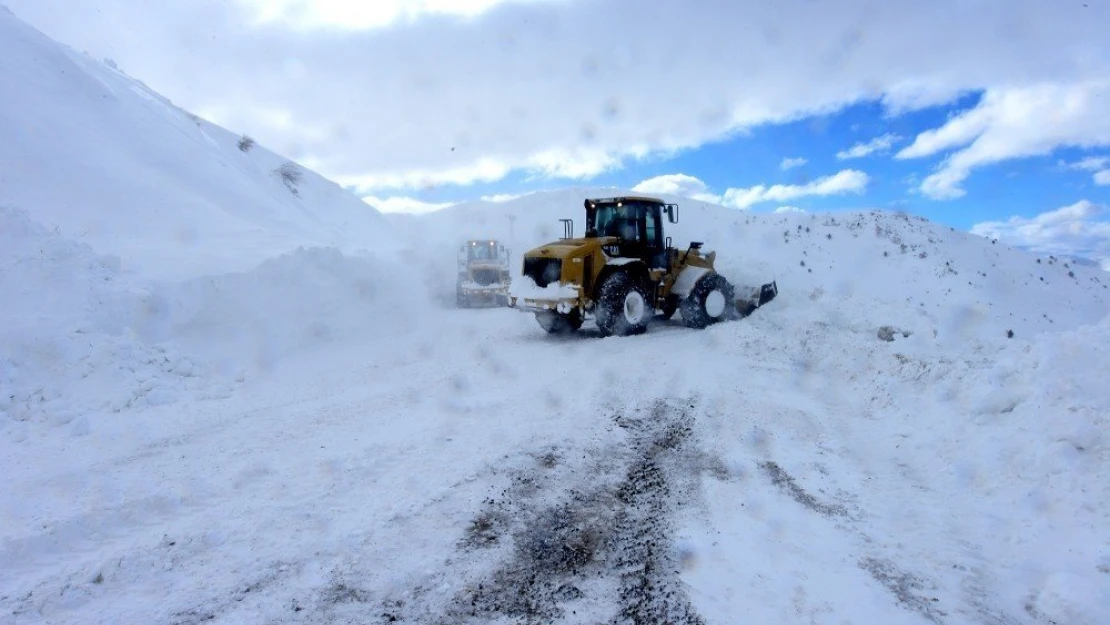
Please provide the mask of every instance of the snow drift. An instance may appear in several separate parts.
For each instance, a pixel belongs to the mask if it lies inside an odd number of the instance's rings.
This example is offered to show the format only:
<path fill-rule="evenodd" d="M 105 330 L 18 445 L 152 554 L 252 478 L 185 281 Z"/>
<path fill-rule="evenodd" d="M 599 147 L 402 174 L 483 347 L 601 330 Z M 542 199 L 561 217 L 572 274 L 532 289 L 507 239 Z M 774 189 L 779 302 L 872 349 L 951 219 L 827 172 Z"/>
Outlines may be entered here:
<path fill-rule="evenodd" d="M 114 67 L 55 43 L 5 11 L 0 11 L 0 91 L 11 96 L 0 107 L 0 222 L 0 322 L 0 418 L 18 439 L 34 424 L 67 425 L 76 435 L 88 431 L 88 418 L 100 411 L 121 411 L 182 401 L 226 397 L 248 374 L 270 369 L 287 357 L 321 344 L 358 341 L 402 328 L 424 304 L 420 288 L 410 288 L 405 267 L 395 262 L 395 238 L 381 214 L 332 182 L 266 149 L 181 109 Z"/>
<path fill-rule="evenodd" d="M 97 254 L 85 244 L 73 242 L 33 221 L 22 211 L 0 208 L 0 301 L 8 302 L 0 311 L 0 422 L 12 425 L 15 436 L 23 437 L 29 424 L 69 425 L 77 435 L 88 430 L 87 417 L 103 410 L 118 411 L 179 401 L 225 397 L 248 375 L 271 370 L 277 363 L 327 344 L 371 344 L 394 333 L 413 329 L 428 301 L 422 290 L 410 288 L 410 277 L 392 261 L 369 256 L 349 257 L 334 248 L 300 249 L 266 261 L 249 271 L 211 275 L 183 282 L 154 283 L 121 275 L 119 258 Z"/>

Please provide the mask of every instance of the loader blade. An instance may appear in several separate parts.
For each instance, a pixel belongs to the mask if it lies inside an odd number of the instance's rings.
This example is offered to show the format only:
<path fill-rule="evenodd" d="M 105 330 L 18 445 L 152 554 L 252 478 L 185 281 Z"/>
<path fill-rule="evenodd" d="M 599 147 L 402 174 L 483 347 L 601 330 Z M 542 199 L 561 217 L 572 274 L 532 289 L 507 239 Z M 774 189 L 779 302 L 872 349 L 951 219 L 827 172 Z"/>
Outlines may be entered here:
<path fill-rule="evenodd" d="M 771 281 L 773 282 L 762 285 L 760 291 L 759 299 L 756 307 L 759 307 L 771 301 L 776 297 L 778 292 L 777 285 L 777 281 Z"/>
<path fill-rule="evenodd" d="M 744 318 L 751 314 L 754 310 L 773 300 L 777 295 L 778 291 L 777 286 L 777 281 L 771 281 L 773 282 L 764 284 L 757 290 L 753 288 L 750 295 L 746 297 L 738 296 L 735 301 L 735 308 L 740 318 Z"/>

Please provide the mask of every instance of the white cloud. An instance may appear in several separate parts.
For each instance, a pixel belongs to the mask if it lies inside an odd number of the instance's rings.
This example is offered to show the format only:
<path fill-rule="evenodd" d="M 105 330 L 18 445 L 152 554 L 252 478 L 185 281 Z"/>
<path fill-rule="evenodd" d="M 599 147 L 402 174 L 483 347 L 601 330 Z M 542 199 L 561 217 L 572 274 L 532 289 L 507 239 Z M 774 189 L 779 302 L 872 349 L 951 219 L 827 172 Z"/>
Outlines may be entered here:
<path fill-rule="evenodd" d="M 124 0 L 4 0 L 19 17 L 94 58 L 112 57 L 128 72 L 187 109 L 219 111 L 211 119 L 293 159 L 315 159 L 322 174 L 384 188 L 485 181 L 517 171 L 545 176 L 580 178 L 619 167 L 642 154 L 668 154 L 730 137 L 755 127 L 830 113 L 860 100 L 881 101 L 894 112 L 952 100 L 968 90 L 1000 94 L 1055 80 L 1061 93 L 1110 74 L 1110 59 L 1104 53 L 1105 25 L 1110 22 L 1110 3 L 1065 11 L 1044 0 L 997 0 L 875 3 L 852 0 L 836 3 L 676 3 L 665 0 L 490 0 L 354 1 L 170 0 L 147 4 Z M 1066 98 L 1060 101 L 1069 129 L 1097 129 L 1107 118 L 1097 106 L 1076 110 Z M 1038 129 L 1049 147 L 1057 138 L 1057 112 L 1047 107 L 1021 126 Z M 1016 123 L 1004 116 L 986 116 L 970 140 L 1005 135 Z M 957 160 L 949 171 L 966 176 L 981 160 L 968 165 Z M 735 23 L 744 23 L 750 36 L 736 37 Z M 992 158 L 1007 158 L 1014 150 L 998 150 Z M 613 32 L 650 34 L 614 38 Z"/>
<path fill-rule="evenodd" d="M 974 169 L 1009 159 L 1047 154 L 1061 146 L 1091 147 L 1110 144 L 1110 116 L 1105 114 L 1106 104 L 1104 95 L 1110 90 L 1110 80 L 1101 78 L 1077 83 L 1043 83 L 1034 86 L 992 89 L 987 91 L 977 106 L 956 116 L 940 127 L 919 134 L 911 145 L 901 150 L 896 156 L 901 159 L 926 157 L 951 149 L 958 149 L 941 163 L 938 170 L 921 182 L 920 191 L 933 199 L 948 199 L 964 196 L 961 185 Z"/>
<path fill-rule="evenodd" d="M 491 159 L 485 159 L 467 166 L 435 170 L 411 171 L 384 171 L 379 173 L 361 174 L 343 174 L 333 175 L 331 179 L 342 186 L 352 188 L 361 193 L 368 193 L 374 190 L 390 188 L 424 189 L 447 185 L 466 185 L 478 182 L 493 182 L 501 179 L 511 170 L 507 164 Z M 313 158 L 311 162 L 315 163 L 319 159 Z"/>
<path fill-rule="evenodd" d="M 801 166 L 808 162 L 806 158 L 802 157 L 797 157 L 795 158 L 784 158 L 780 164 L 780 169 L 784 170 L 788 170 L 797 167 Z"/>
<path fill-rule="evenodd" d="M 598 150 L 584 150 L 551 149 L 536 154 L 528 158 L 524 167 L 532 173 L 532 178 L 552 178 L 587 179 L 621 167 L 621 158 Z"/>
<path fill-rule="evenodd" d="M 847 150 L 841 151 L 835 155 L 840 160 L 859 158 L 867 156 L 874 153 L 884 152 L 890 149 L 894 142 L 902 138 L 895 134 L 887 133 L 865 143 L 857 143 Z"/>
<path fill-rule="evenodd" d="M 744 209 L 759 203 L 774 201 L 782 202 L 808 196 L 828 196 L 863 192 L 869 181 L 868 175 L 860 170 L 841 170 L 833 175 L 820 178 L 803 185 L 786 185 L 778 184 L 770 186 L 760 185 L 747 188 L 730 188 L 723 194 L 723 205 Z"/>
<path fill-rule="evenodd" d="M 1073 204 L 1029 218 L 1014 216 L 1005 221 L 993 221 L 976 224 L 970 229 L 973 234 L 998 239 L 1011 244 L 1027 248 L 1035 253 L 1078 256 L 1100 261 L 1104 267 L 1110 267 L 1110 222 L 1099 219 L 1107 213 L 1107 208 L 1084 199 Z"/>
<path fill-rule="evenodd" d="M 363 196 L 361 200 L 383 213 L 400 213 L 423 214 L 432 212 L 453 206 L 454 202 L 437 203 L 425 202 L 412 197 L 400 196 L 385 197 Z"/>
<path fill-rule="evenodd" d="M 485 195 L 480 198 L 483 201 L 495 203 L 501 203 L 511 201 L 529 195 L 528 193 L 524 193 L 520 194 L 503 194 Z"/>
<path fill-rule="evenodd" d="M 776 208 L 774 212 L 777 213 L 803 213 L 807 212 L 803 209 L 795 206 L 781 206 Z"/>
<path fill-rule="evenodd" d="M 1074 163 L 1060 163 L 1066 169 L 1089 171 L 1093 172 L 1093 180 L 1096 185 L 1110 185 L 1110 156 L 1091 156 Z"/>
<path fill-rule="evenodd" d="M 808 196 L 828 196 L 862 192 L 870 180 L 867 174 L 856 170 L 843 170 L 833 175 L 822 177 L 803 185 L 758 185 L 746 188 L 727 188 L 723 194 L 714 194 L 702 180 L 686 174 L 673 174 L 657 176 L 643 181 L 633 187 L 634 191 L 645 193 L 672 194 L 739 209 L 746 209 L 757 204 L 768 202 L 782 202 Z"/>
<path fill-rule="evenodd" d="M 278 24 L 298 29 L 330 28 L 352 30 L 384 27 L 399 22 L 412 22 L 423 16 L 442 15 L 473 17 L 481 14 L 502 3 L 536 1 L 532 0 L 377 0 L 368 1 L 347 0 L 236 0 L 258 24 Z"/>
<path fill-rule="evenodd" d="M 708 192 L 708 186 L 701 179 L 685 174 L 680 173 L 657 176 L 643 181 L 633 187 L 632 191 L 648 194 L 668 194 L 681 196 L 712 203 L 720 203 L 721 196 Z"/>
<path fill-rule="evenodd" d="M 1064 163 L 1063 166 L 1068 169 L 1082 170 L 1087 171 L 1096 171 L 1110 168 L 1110 156 L 1091 156 L 1074 163 Z"/>

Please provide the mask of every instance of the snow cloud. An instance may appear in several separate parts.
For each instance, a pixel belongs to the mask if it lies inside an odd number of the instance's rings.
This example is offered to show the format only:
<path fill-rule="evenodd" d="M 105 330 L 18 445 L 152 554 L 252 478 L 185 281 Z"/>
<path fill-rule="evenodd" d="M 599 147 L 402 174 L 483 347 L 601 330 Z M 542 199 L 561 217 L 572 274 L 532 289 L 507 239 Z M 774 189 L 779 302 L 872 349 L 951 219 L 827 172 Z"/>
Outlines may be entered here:
<path fill-rule="evenodd" d="M 727 206 L 744 209 L 763 202 L 779 202 L 788 201 L 808 196 L 829 196 L 863 192 L 869 181 L 868 175 L 862 171 L 847 169 L 830 176 L 821 177 L 803 185 L 786 185 L 778 184 L 770 186 L 758 185 L 747 188 L 730 188 L 725 192 L 722 203 Z"/>
<path fill-rule="evenodd" d="M 780 164 L 780 169 L 787 170 L 804 165 L 808 162 L 806 158 L 802 157 L 797 157 L 795 158 L 784 158 Z"/>
<path fill-rule="evenodd" d="M 473 18 L 505 2 L 535 2 L 539 0 L 420 0 L 416 2 L 409 0 L 374 0 L 370 3 L 348 0 L 234 0 L 260 25 L 276 25 L 305 30 L 320 28 L 331 28 L 345 30 L 361 30 L 388 26 L 399 22 L 412 23 L 422 17 L 437 16 L 448 16 Z"/>
<path fill-rule="evenodd" d="M 860 158 L 876 153 L 887 152 L 894 143 L 902 138 L 895 134 L 889 133 L 878 137 L 866 143 L 858 143 L 847 150 L 841 151 L 836 154 L 836 157 L 841 160 Z"/>
<path fill-rule="evenodd" d="M 857 170 L 843 170 L 835 174 L 816 179 L 804 185 L 758 185 L 746 188 L 729 188 L 722 194 L 714 194 L 702 180 L 685 174 L 673 174 L 660 176 L 645 180 L 633 187 L 634 191 L 646 193 L 667 193 L 740 209 L 747 209 L 757 204 L 769 202 L 783 202 L 809 196 L 829 196 L 863 192 L 870 180 L 867 174 Z M 782 207 L 789 210 L 793 207 Z"/>
<path fill-rule="evenodd" d="M 954 117 L 942 126 L 919 134 L 913 143 L 900 151 L 896 158 L 910 159 L 930 156 L 950 150 L 957 150 L 945 158 L 937 171 L 924 179 L 919 188 L 922 193 L 934 199 L 961 198 L 966 192 L 960 187 L 974 169 L 1014 158 L 1043 155 L 1061 146 L 1090 147 L 1110 145 L 1110 116 L 1105 114 L 1106 104 L 1104 95 L 1110 90 L 1110 79 L 1102 78 L 1072 83 L 1044 83 L 1031 86 L 988 90 L 976 106 Z"/>
<path fill-rule="evenodd" d="M 1101 262 L 1103 267 L 1110 270 L 1110 222 L 1103 219 L 1107 212 L 1107 207 L 1084 200 L 1073 204 L 1029 218 L 1015 216 L 1005 221 L 993 221 L 976 224 L 971 229 L 972 233 L 989 238 L 998 239 L 1010 244 L 1026 248 L 1035 253 L 1084 257 Z"/>
<path fill-rule="evenodd" d="M 680 173 L 657 176 L 643 181 L 634 186 L 632 190 L 636 192 L 648 194 L 672 194 L 712 203 L 720 203 L 721 197 L 708 191 L 708 187 L 704 181 L 692 176 Z"/>
<path fill-rule="evenodd" d="M 455 205 L 451 202 L 441 203 L 424 202 L 415 198 L 403 196 L 396 196 L 380 198 L 373 196 L 363 196 L 361 200 L 383 213 L 398 213 L 423 214 L 435 211 Z"/>
<path fill-rule="evenodd" d="M 542 179 L 585 179 L 645 157 L 674 154 L 762 125 L 794 121 L 863 101 L 878 101 L 894 113 L 951 101 L 962 93 L 986 91 L 980 106 L 919 137 L 902 157 L 959 149 L 922 186 L 933 197 L 952 197 L 975 167 L 1071 144 L 1108 145 L 1105 113 L 1095 94 L 1105 93 L 1110 57 L 1105 52 L 1105 24 L 1110 23 L 1110 3 L 1060 7 L 1042 0 L 780 2 L 676 3 L 665 0 L 447 0 L 352 2 L 348 0 L 168 0 L 154 4 L 129 1 L 6 0 L 15 14 L 55 38 L 97 58 L 112 57 L 121 69 L 191 111 L 210 111 L 211 120 L 300 162 L 311 159 L 322 174 L 376 196 L 436 185 L 498 181 L 516 171 Z M 736 23 L 744 23 L 747 36 L 736 37 Z"/>
<path fill-rule="evenodd" d="M 501 179 L 510 172 L 510 167 L 505 163 L 490 159 L 483 159 L 471 165 L 440 169 L 410 170 L 406 171 L 388 170 L 372 173 L 333 176 L 332 180 L 345 187 L 351 188 L 358 194 L 368 194 L 375 190 L 386 188 L 427 189 L 447 185 L 463 185 L 478 182 L 493 182 Z M 327 168 L 314 156 L 311 160 L 316 171 L 323 171 Z"/>
<path fill-rule="evenodd" d="M 480 198 L 483 201 L 494 203 L 501 203 L 511 201 L 523 197 L 529 194 L 495 194 L 493 195 L 485 195 Z"/>

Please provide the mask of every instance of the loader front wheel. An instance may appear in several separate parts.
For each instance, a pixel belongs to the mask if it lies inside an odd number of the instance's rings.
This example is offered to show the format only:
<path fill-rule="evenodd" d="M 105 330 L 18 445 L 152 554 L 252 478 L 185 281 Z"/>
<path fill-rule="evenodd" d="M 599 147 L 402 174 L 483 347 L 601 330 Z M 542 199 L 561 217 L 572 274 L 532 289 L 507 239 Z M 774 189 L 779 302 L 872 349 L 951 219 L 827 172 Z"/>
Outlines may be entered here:
<path fill-rule="evenodd" d="M 621 336 L 640 334 L 644 332 L 654 312 L 652 301 L 646 289 L 628 274 L 622 271 L 618 271 L 609 275 L 599 288 L 595 312 L 595 322 L 602 336 L 616 335 Z"/>
<path fill-rule="evenodd" d="M 718 274 L 712 273 L 703 277 L 681 304 L 681 312 L 684 322 L 688 327 L 700 329 L 724 320 L 728 318 L 730 306 L 734 306 L 734 288 L 725 278 Z"/>

